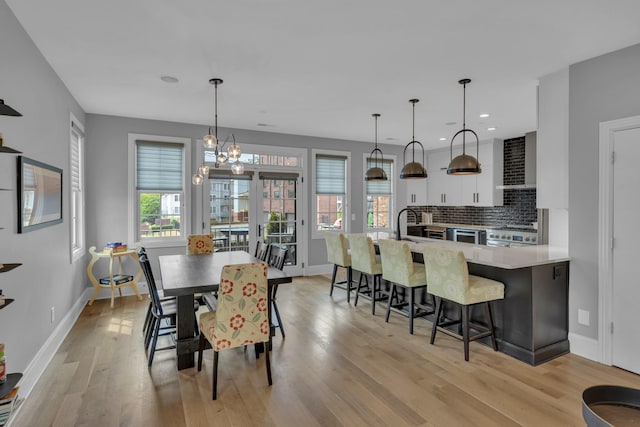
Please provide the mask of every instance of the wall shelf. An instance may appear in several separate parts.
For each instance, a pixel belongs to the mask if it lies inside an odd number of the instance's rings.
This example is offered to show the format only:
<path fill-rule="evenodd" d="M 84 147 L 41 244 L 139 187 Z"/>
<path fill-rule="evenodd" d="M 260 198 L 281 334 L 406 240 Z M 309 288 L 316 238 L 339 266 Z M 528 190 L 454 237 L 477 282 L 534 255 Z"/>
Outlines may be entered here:
<path fill-rule="evenodd" d="M 0 386 L 0 397 L 4 396 L 11 391 L 22 377 L 22 373 L 9 373 L 11 374 L 7 374 L 7 379 L 5 383 L 1 385 Z"/>
<path fill-rule="evenodd" d="M 12 263 L 8 264 L 3 264 L 1 268 L 0 269 L 0 273 L 2 273 L 10 271 L 17 267 L 23 265 L 20 263 Z"/>
<path fill-rule="evenodd" d="M 0 309 L 2 309 L 9 305 L 10 303 L 14 302 L 14 299 L 10 299 L 6 298 L 5 297 L 4 304 L 0 306 Z"/>

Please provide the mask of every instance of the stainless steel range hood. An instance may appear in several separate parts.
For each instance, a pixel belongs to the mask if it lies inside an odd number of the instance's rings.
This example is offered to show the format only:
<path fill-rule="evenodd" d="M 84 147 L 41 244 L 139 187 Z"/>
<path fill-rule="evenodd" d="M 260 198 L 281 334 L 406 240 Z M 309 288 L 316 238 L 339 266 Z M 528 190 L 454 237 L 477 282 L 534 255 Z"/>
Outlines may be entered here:
<path fill-rule="evenodd" d="M 536 189 L 536 145 L 537 147 L 536 138 L 536 131 L 525 134 L 525 158 L 524 179 L 522 183 L 496 186 L 497 189 Z"/>

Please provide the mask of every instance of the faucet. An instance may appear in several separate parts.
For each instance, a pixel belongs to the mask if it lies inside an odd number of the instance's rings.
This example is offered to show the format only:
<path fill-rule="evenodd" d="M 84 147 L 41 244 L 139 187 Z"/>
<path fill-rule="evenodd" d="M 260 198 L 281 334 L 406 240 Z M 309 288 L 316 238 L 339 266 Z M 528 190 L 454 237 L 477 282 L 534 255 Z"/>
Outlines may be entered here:
<path fill-rule="evenodd" d="M 398 213 L 397 218 L 396 239 L 397 240 L 401 240 L 400 219 L 401 214 L 406 211 L 410 211 L 414 214 L 416 219 L 419 217 L 418 213 L 414 210 L 410 208 L 402 208 Z"/>

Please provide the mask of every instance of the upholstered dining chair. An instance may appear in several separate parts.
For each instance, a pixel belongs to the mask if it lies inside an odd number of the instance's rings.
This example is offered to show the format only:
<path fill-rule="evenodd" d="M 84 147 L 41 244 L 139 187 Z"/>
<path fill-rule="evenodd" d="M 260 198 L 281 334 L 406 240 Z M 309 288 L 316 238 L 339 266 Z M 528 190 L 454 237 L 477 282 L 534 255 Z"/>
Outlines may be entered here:
<path fill-rule="evenodd" d="M 358 306 L 357 305 L 363 284 L 363 278 L 365 278 L 365 291 L 371 298 L 372 303 L 371 308 L 372 315 L 375 315 L 375 310 L 376 302 L 384 300 L 388 297 L 387 293 L 381 288 L 382 270 L 382 264 L 379 256 L 376 255 L 374 245 L 372 239 L 365 234 L 349 234 L 348 239 L 351 255 L 352 269 L 360 272 L 354 306 Z M 369 285 L 369 276 L 372 276 L 372 283 Z"/>
<path fill-rule="evenodd" d="M 491 308 L 489 302 L 504 298 L 504 284 L 494 280 L 469 274 L 467 262 L 462 251 L 458 251 L 444 248 L 424 246 L 423 251 L 423 256 L 426 267 L 426 274 L 430 293 L 437 297 L 435 321 L 432 330 L 430 343 L 434 344 L 437 330 L 463 340 L 465 361 L 469 361 L 469 342 L 487 336 L 491 337 L 493 349 L 497 351 Z M 461 320 L 440 320 L 444 300 L 460 305 L 461 309 Z M 469 315 L 470 307 L 481 303 L 484 307 L 487 325 L 481 325 L 471 322 Z M 461 323 L 462 335 L 455 332 L 445 327 Z M 470 336 L 470 327 L 479 331 L 475 336 Z"/>
<path fill-rule="evenodd" d="M 333 292 L 334 286 L 347 290 L 347 302 L 350 303 L 350 296 L 352 288 L 352 275 L 351 256 L 349 253 L 346 237 L 344 233 L 332 231 L 325 231 L 324 234 L 327 251 L 328 262 L 334 264 L 331 282 L 330 295 L 331 296 Z M 347 279 L 348 280 L 336 283 L 336 278 L 339 267 L 345 269 L 347 274 Z"/>
<path fill-rule="evenodd" d="M 211 234 L 191 234 L 187 236 L 187 255 L 193 255 L 210 254 L 214 252 L 214 248 L 213 237 Z"/>
<path fill-rule="evenodd" d="M 202 357 L 207 341 L 211 344 L 214 354 L 213 360 L 212 399 L 217 400 L 218 353 L 222 350 L 259 343 L 265 343 L 265 356 L 268 384 L 272 385 L 271 369 L 269 357 L 268 343 L 270 338 L 270 329 L 268 311 L 268 300 L 267 263 L 261 262 L 224 266 L 220 278 L 219 299 L 216 311 L 212 311 L 201 314 L 199 323 L 200 331 L 198 362 L 198 372 L 202 367 Z"/>
<path fill-rule="evenodd" d="M 267 260 L 268 266 L 283 270 L 288 251 L 288 247 L 274 244 L 270 244 L 268 252 Z M 274 285 L 271 290 L 271 294 L 272 308 L 277 320 L 277 326 L 280 330 L 282 337 L 285 337 L 284 327 L 281 318 L 277 303 L 277 297 L 278 285 Z"/>
<path fill-rule="evenodd" d="M 382 264 L 382 278 L 392 283 L 388 298 L 385 321 L 388 322 L 392 307 L 401 309 L 406 306 L 408 307 L 409 329 L 410 334 L 413 334 L 414 318 L 426 316 L 434 313 L 434 307 L 429 307 L 416 300 L 416 290 L 420 289 L 426 290 L 427 286 L 427 282 L 424 265 L 413 261 L 411 250 L 407 242 L 383 239 L 378 241 Z M 409 297 L 409 301 L 400 301 L 398 294 L 398 286 L 408 291 Z M 395 298 L 396 303 L 392 304 Z"/>

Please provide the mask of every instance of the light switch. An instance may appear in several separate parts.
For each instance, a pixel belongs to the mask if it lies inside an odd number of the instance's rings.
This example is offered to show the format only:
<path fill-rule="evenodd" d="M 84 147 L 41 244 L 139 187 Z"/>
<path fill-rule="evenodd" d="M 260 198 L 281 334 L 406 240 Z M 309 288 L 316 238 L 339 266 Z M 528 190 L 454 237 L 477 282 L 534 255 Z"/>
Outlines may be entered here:
<path fill-rule="evenodd" d="M 589 311 L 581 309 L 578 309 L 578 322 L 580 325 L 589 326 L 590 324 L 590 318 L 589 320 L 590 315 Z"/>
<path fill-rule="evenodd" d="M 352 221 L 355 221 L 356 219 L 356 214 L 354 213 L 352 213 Z"/>

